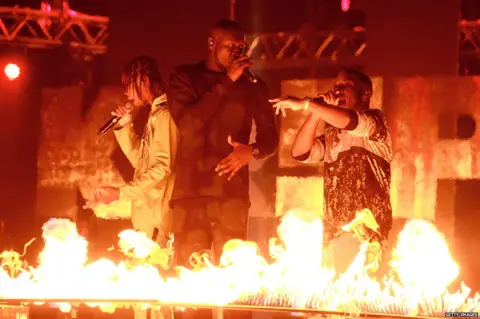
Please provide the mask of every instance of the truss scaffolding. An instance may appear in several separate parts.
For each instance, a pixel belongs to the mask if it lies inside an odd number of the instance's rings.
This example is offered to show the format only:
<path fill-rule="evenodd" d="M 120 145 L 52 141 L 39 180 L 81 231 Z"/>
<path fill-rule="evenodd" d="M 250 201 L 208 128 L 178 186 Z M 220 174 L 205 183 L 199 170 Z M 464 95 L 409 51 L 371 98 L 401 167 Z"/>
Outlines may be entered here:
<path fill-rule="evenodd" d="M 288 33 L 262 34 L 251 37 L 250 42 L 251 43 L 248 54 L 253 58 L 257 60 L 261 67 L 270 68 L 281 68 L 291 66 L 302 66 L 307 65 L 313 61 L 334 63 L 340 60 L 353 59 L 362 56 L 367 45 L 366 38 L 366 33 L 364 27 L 357 27 L 351 30 L 345 30 L 317 32 L 313 32 L 309 34 L 295 33 Z"/>
<path fill-rule="evenodd" d="M 473 21 L 461 20 L 459 26 L 459 61 L 460 73 L 465 75 L 472 74 L 480 74 L 480 20 Z"/>
<path fill-rule="evenodd" d="M 278 68 L 306 66 L 314 62 L 330 64 L 338 63 L 340 61 L 346 61 L 355 63 L 364 53 L 367 46 L 367 42 L 366 29 L 359 27 L 349 30 L 326 32 L 317 32 L 311 35 L 306 36 L 299 33 L 285 33 L 261 34 L 250 37 L 251 45 L 248 53 L 255 59 L 259 61 L 259 66 L 266 68 Z M 459 59 L 460 65 L 472 65 L 472 62 L 480 63 L 480 20 L 474 21 L 461 20 L 459 23 Z"/>
<path fill-rule="evenodd" d="M 68 44 L 71 48 L 83 49 L 85 53 L 104 54 L 107 50 L 106 40 L 108 36 L 109 17 L 94 16 L 72 11 L 52 10 L 48 12 L 29 8 L 11 7 L 0 7 L 0 43 L 31 48 L 47 48 Z M 258 66 L 264 68 L 277 68 L 302 67 L 310 65 L 314 62 L 330 64 L 335 64 L 341 61 L 354 62 L 363 56 L 367 45 L 366 29 L 362 27 L 358 27 L 348 30 L 311 32 L 259 34 L 250 36 L 251 45 L 248 53 L 255 59 L 259 61 Z M 459 67 L 480 63 L 480 20 L 474 21 L 461 20 L 459 24 Z"/>
<path fill-rule="evenodd" d="M 58 10 L 44 11 L 27 8 L 13 7 L 0 7 L 0 43 L 16 46 L 20 46 L 30 48 L 46 48 L 64 45 L 68 45 L 73 48 L 82 50 L 87 53 L 96 54 L 103 54 L 107 52 L 106 40 L 108 36 L 108 30 L 109 18 L 101 16 L 94 16 L 72 11 L 66 12 L 62 10 Z"/>

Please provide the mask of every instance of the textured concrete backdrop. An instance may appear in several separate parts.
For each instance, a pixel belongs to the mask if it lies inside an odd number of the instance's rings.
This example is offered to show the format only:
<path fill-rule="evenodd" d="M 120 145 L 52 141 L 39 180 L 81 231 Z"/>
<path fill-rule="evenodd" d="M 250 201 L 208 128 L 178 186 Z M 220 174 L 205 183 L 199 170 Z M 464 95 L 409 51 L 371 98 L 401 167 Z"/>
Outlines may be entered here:
<path fill-rule="evenodd" d="M 480 77 L 416 77 L 412 78 L 375 78 L 374 107 L 383 109 L 389 121 L 395 155 L 392 165 L 392 204 L 396 221 L 391 239 L 393 245 L 397 233 L 407 219 L 422 218 L 433 221 L 445 234 L 463 269 L 480 270 L 468 256 L 468 251 L 474 248 L 469 244 L 480 239 L 472 235 L 474 227 L 480 226 L 475 211 L 479 209 L 471 203 L 474 199 L 459 193 L 458 181 L 474 181 L 480 177 L 480 135 L 475 129 L 476 121 L 480 116 Z M 96 131 L 109 117 L 110 112 L 122 97 L 121 89 L 114 87 L 104 87 L 90 110 L 82 116 L 82 86 L 60 89 L 43 91 L 41 143 L 38 160 L 38 185 L 37 208 L 38 216 L 69 216 L 74 219 L 78 213 L 84 214 L 81 209 L 82 197 L 95 185 L 117 183 L 130 179 L 131 169 L 118 148 L 112 134 L 97 139 Z M 267 160 L 253 163 L 251 167 L 251 190 L 252 206 L 250 224 L 250 236 L 266 250 L 268 238 L 274 234 L 278 217 L 291 208 L 304 208 L 322 213 L 322 165 L 308 165 L 308 175 L 304 172 L 305 166 L 292 161 L 289 153 L 294 134 L 301 124 L 304 114 L 290 114 L 280 120 L 281 140 L 278 156 Z M 332 80 L 297 80 L 282 82 L 282 93 L 300 96 L 313 95 L 327 89 Z M 467 241 L 466 233 L 470 234 Z"/>

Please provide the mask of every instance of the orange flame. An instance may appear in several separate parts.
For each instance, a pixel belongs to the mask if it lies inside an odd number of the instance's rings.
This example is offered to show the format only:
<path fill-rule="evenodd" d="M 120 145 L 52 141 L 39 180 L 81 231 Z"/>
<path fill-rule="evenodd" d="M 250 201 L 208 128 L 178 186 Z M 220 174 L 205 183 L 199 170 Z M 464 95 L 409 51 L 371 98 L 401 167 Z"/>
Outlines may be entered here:
<path fill-rule="evenodd" d="M 364 312 L 376 312 L 406 315 L 443 316 L 445 311 L 479 311 L 479 295 L 469 298 L 470 291 L 464 284 L 459 292 L 451 293 L 446 290 L 459 273 L 459 267 L 451 258 L 446 241 L 433 224 L 423 220 L 410 220 L 399 235 L 391 264 L 391 274 L 380 282 L 369 276 L 372 261 L 368 258 L 373 246 L 367 241 L 361 242 L 359 251 L 346 272 L 340 273 L 326 266 L 328 257 L 323 254 L 323 226 L 320 219 L 300 211 L 292 211 L 284 216 L 278 230 L 279 238 L 270 240 L 270 254 L 274 261 L 269 263 L 261 256 L 256 243 L 233 240 L 226 243 L 219 267 L 214 267 L 205 256 L 196 256 L 197 266 L 194 270 L 177 267 L 178 277 L 162 277 L 158 268 L 169 268 L 173 251 L 171 247 L 161 248 L 143 234 L 128 230 L 119 234 L 120 240 L 119 245 L 125 256 L 125 260 L 117 264 L 107 258 L 87 263 L 88 242 L 78 234 L 74 223 L 68 220 L 52 219 L 43 226 L 44 249 L 39 256 L 39 267 L 24 269 L 19 266 L 20 254 L 1 254 L 0 283 L 0 299 L 28 299 L 32 300 L 59 299 L 100 301 L 89 306 L 98 306 L 105 311 L 113 311 L 117 305 L 101 303 L 101 300 L 145 300 L 145 308 L 152 299 L 162 303 L 212 305 L 219 306 L 234 303 L 345 311 L 353 313 Z M 376 230 L 376 223 L 370 211 L 358 212 L 357 218 L 343 229 L 357 234 L 362 226 Z M 60 308 L 64 311 L 70 311 L 70 304 L 62 303 Z"/>

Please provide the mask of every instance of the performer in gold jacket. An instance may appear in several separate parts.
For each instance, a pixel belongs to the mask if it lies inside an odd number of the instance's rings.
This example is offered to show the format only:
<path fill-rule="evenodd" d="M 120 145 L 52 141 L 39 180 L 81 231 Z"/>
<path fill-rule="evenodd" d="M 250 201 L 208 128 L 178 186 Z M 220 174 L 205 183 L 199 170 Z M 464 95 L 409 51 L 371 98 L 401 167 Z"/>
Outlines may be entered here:
<path fill-rule="evenodd" d="M 130 217 L 135 230 L 145 232 L 148 237 L 164 245 L 168 238 L 170 219 L 170 201 L 174 180 L 174 166 L 179 135 L 176 127 L 170 115 L 167 104 L 167 99 L 156 63 L 151 57 L 140 56 L 127 63 L 123 71 L 122 82 L 125 88 L 125 94 L 130 102 L 123 106 L 118 107 L 112 114 L 121 117 L 114 131 L 118 143 L 135 170 L 133 181 L 119 187 L 109 186 L 97 188 L 94 192 L 94 199 L 88 202 L 87 206 L 93 207 L 97 216 L 106 218 Z M 131 115 L 141 107 L 151 107 L 148 118 L 142 137 L 138 135 L 133 126 Z"/>

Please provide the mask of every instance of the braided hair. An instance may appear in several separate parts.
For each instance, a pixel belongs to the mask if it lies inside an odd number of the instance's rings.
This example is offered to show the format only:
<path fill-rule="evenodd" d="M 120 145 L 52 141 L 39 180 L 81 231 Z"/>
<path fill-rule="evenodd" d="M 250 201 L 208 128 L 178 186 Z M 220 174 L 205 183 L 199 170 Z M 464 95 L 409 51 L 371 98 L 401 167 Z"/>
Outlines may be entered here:
<path fill-rule="evenodd" d="M 160 96 L 164 91 L 162 80 L 161 76 L 156 63 L 154 59 L 150 57 L 146 56 L 138 56 L 129 61 L 123 68 L 121 81 L 125 88 L 127 89 L 130 85 L 134 85 L 134 88 L 139 97 L 142 98 L 141 93 L 141 88 L 138 83 L 138 77 L 141 83 L 146 81 L 146 79 L 149 79 L 151 93 L 154 98 Z"/>

